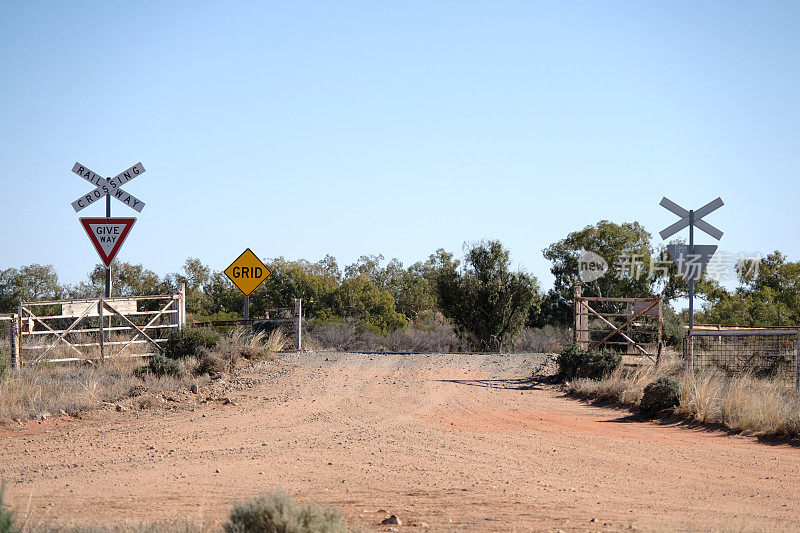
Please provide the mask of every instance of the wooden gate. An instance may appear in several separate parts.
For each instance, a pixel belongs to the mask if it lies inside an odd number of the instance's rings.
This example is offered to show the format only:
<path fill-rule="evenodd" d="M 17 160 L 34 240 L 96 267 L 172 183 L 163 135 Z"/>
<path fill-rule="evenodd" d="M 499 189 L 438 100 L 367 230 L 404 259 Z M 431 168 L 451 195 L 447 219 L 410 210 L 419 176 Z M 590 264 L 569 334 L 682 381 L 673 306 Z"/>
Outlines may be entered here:
<path fill-rule="evenodd" d="M 650 298 L 631 298 L 585 297 L 581 296 L 581 288 L 579 284 L 575 289 L 574 324 L 574 341 L 584 350 L 604 348 L 630 356 L 647 357 L 654 361 L 660 357 L 662 348 L 662 333 L 663 321 L 661 296 Z"/>
<path fill-rule="evenodd" d="M 53 301 L 22 302 L 12 328 L 12 366 L 16 368 L 45 361 L 53 362 L 79 361 L 115 357 L 142 357 L 161 353 L 169 332 L 182 329 L 186 322 L 185 301 L 185 288 L 183 284 L 175 294 L 147 296 L 77 299 Z"/>

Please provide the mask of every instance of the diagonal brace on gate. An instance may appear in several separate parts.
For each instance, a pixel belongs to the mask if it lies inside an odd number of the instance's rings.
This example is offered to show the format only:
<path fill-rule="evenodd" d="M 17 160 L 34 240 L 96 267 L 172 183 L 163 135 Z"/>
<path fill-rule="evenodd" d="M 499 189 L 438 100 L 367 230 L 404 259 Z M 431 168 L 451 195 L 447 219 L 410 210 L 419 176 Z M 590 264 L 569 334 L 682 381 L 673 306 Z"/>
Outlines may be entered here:
<path fill-rule="evenodd" d="M 150 326 L 159 318 L 171 307 L 174 305 L 174 301 L 169 301 L 142 329 L 146 330 Z M 141 331 L 139 328 L 136 328 L 139 332 L 124 345 L 122 347 L 114 356 L 115 357 L 119 356 L 123 353 L 126 348 L 139 338 Z M 156 342 L 148 338 L 151 342 L 155 344 L 160 350 L 161 348 Z"/>
<path fill-rule="evenodd" d="M 615 329 L 601 340 L 593 343 L 593 346 L 598 346 L 605 342 L 616 334 L 618 334 L 630 342 L 645 355 L 650 356 L 640 345 L 622 332 L 623 327 L 624 328 L 636 320 L 636 319 L 646 315 L 646 313 L 655 307 L 660 304 L 660 300 L 656 300 L 642 311 L 633 315 L 623 324 L 617 327 L 587 305 L 587 308 L 610 326 Z"/>
<path fill-rule="evenodd" d="M 142 336 L 147 340 L 154 345 L 163 353 L 164 349 L 154 340 L 149 336 L 138 326 L 127 317 L 122 314 L 116 309 L 109 304 L 105 300 L 101 300 L 103 308 L 115 314 L 121 318 L 126 322 Z"/>
<path fill-rule="evenodd" d="M 57 337 L 55 341 L 33 362 L 36 363 L 40 362 L 48 352 L 56 346 L 60 340 L 66 344 L 76 352 L 83 358 L 85 358 L 84 354 L 69 342 L 65 338 L 68 333 L 77 326 L 77 325 L 88 313 L 90 308 L 88 307 L 65 331 L 60 334 L 55 331 L 31 311 L 25 307 L 21 307 L 21 309 L 28 313 L 34 320 L 43 326 Z"/>

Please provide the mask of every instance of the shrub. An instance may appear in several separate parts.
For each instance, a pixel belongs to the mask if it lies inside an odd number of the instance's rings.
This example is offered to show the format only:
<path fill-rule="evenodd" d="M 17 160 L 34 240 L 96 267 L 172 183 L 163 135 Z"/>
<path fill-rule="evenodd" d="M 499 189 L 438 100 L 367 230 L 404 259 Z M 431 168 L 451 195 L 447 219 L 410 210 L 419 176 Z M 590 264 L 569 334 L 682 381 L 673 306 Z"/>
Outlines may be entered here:
<path fill-rule="evenodd" d="M 668 377 L 661 377 L 656 380 L 648 384 L 644 389 L 640 405 L 641 412 L 646 416 L 652 416 L 658 413 L 679 405 L 680 399 L 680 385 L 676 380 Z"/>
<path fill-rule="evenodd" d="M 591 350 L 587 352 L 583 351 L 576 343 L 568 345 L 559 355 L 557 361 L 560 376 L 564 379 L 586 378 L 596 380 L 608 375 L 618 368 L 621 362 L 621 355 L 603 350 Z"/>
<path fill-rule="evenodd" d="M 191 372 L 196 376 L 201 376 L 207 374 L 221 373 L 230 370 L 230 364 L 223 359 L 218 353 L 204 352 L 199 358 L 196 366 Z"/>
<path fill-rule="evenodd" d="M 336 509 L 320 507 L 316 505 L 310 505 L 303 507 L 298 507 L 289 496 L 281 491 L 277 491 L 259 498 L 235 504 L 229 516 L 229 522 L 223 526 L 226 533 L 332 533 L 347 532 L 347 526 L 340 512 Z"/>
<path fill-rule="evenodd" d="M 151 357 L 147 365 L 139 367 L 134 371 L 137 376 L 142 378 L 148 375 L 159 377 L 168 376 L 179 378 L 183 377 L 185 373 L 181 363 L 174 359 L 169 359 L 163 355 L 157 354 Z"/>
<path fill-rule="evenodd" d="M 220 341 L 221 337 L 219 333 L 209 328 L 200 328 L 188 327 L 178 331 L 173 331 L 169 336 L 165 348 L 165 356 L 171 359 L 179 359 L 194 356 L 200 356 L 200 349 L 210 349 L 215 347 Z"/>
<path fill-rule="evenodd" d="M 466 251 L 464 268 L 458 269 L 459 262 L 452 261 L 452 256 L 444 256 L 435 281 L 440 310 L 452 321 L 458 334 L 477 351 L 496 352 L 510 348 L 515 335 L 521 331 L 527 320 L 532 306 L 538 306 L 540 298 L 538 280 L 522 271 L 512 272 L 509 251 L 505 250 L 500 241 L 489 241 L 476 244 Z"/>

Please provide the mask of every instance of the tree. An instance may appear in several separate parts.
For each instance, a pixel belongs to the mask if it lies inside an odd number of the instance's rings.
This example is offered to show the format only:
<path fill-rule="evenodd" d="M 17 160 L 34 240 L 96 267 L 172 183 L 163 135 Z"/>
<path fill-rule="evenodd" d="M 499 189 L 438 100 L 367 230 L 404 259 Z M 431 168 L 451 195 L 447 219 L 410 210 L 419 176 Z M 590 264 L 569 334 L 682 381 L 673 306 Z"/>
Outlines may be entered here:
<path fill-rule="evenodd" d="M 452 261 L 452 255 L 439 251 L 437 256 L 431 258 L 432 267 L 437 271 L 436 284 L 439 305 L 444 315 L 453 321 L 457 333 L 476 350 L 498 352 L 509 346 L 513 338 L 524 326 L 531 308 L 540 296 L 537 279 L 523 272 L 511 272 L 509 252 L 504 249 L 499 241 L 491 240 L 476 244 L 466 251 L 464 267 L 459 269 L 459 261 Z"/>
<path fill-rule="evenodd" d="M 58 275 L 52 265 L 33 264 L 17 268 L 11 268 L 0 271 L 0 312 L 14 312 L 21 301 L 56 300 L 64 297 L 65 289 L 58 283 Z"/>
<path fill-rule="evenodd" d="M 651 297 L 659 276 L 651 268 L 654 251 L 650 243 L 651 235 L 637 222 L 618 224 L 601 219 L 597 224 L 568 234 L 566 238 L 552 244 L 543 251 L 544 257 L 552 262 L 551 271 L 555 278 L 554 287 L 550 290 L 544 303 L 542 322 L 565 325 L 571 324 L 575 284 L 581 283 L 579 276 L 579 258 L 584 251 L 595 252 L 608 263 L 608 271 L 602 278 L 584 285 L 584 294 L 610 297 Z"/>
<path fill-rule="evenodd" d="M 397 310 L 410 320 L 417 318 L 423 312 L 436 309 L 436 296 L 434 283 L 427 275 L 427 269 L 423 263 L 418 262 L 405 269 L 398 259 L 392 259 L 385 268 L 382 275 L 383 283 L 382 287 L 392 295 L 395 301 Z"/>
<path fill-rule="evenodd" d="M 154 272 L 145 268 L 140 264 L 114 261 L 111 265 L 111 297 L 126 296 L 133 296 L 165 294 L 175 289 L 167 279 L 163 280 Z M 70 287 L 69 291 L 70 297 L 76 298 L 104 296 L 105 292 L 105 277 L 106 269 L 104 265 L 98 263 L 88 275 L 89 281 Z"/>
<path fill-rule="evenodd" d="M 268 308 L 284 307 L 289 308 L 293 307 L 295 298 L 302 298 L 304 312 L 307 317 L 314 317 L 320 309 L 329 304 L 330 295 L 338 288 L 341 275 L 336 259 L 329 255 L 315 263 L 305 260 L 290 261 L 281 257 L 265 262 L 271 273 L 262 285 L 256 290 L 251 298 L 252 309 L 261 314 Z"/>
<path fill-rule="evenodd" d="M 727 325 L 752 326 L 783 326 L 800 324 L 800 262 L 787 262 L 786 256 L 776 251 L 759 261 L 756 266 L 743 264 L 738 265 L 740 286 L 732 293 L 721 290 L 710 295 L 708 304 L 702 313 L 698 313 L 697 321 Z"/>
<path fill-rule="evenodd" d="M 364 326 L 375 333 L 383 335 L 402 328 L 406 326 L 406 320 L 404 316 L 396 311 L 394 297 L 387 291 L 381 289 L 376 285 L 364 274 L 344 280 L 329 297 L 327 307 L 319 311 L 318 316 L 323 319 L 340 319 L 348 317 L 353 317 L 361 321 Z"/>

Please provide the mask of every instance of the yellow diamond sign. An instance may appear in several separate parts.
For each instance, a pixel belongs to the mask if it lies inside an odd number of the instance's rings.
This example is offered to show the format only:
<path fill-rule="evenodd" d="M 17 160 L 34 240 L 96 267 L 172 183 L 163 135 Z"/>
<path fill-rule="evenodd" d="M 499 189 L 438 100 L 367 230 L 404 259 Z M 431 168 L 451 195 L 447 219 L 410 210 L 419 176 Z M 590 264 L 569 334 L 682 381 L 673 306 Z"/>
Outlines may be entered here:
<path fill-rule="evenodd" d="M 249 296 L 271 273 L 252 251 L 248 247 L 224 272 L 239 289 L 243 292 L 245 296 Z"/>

